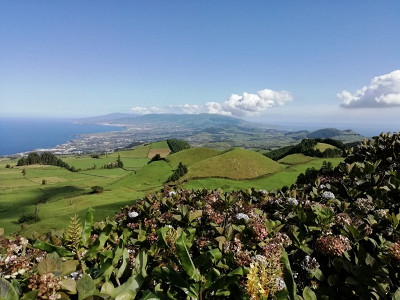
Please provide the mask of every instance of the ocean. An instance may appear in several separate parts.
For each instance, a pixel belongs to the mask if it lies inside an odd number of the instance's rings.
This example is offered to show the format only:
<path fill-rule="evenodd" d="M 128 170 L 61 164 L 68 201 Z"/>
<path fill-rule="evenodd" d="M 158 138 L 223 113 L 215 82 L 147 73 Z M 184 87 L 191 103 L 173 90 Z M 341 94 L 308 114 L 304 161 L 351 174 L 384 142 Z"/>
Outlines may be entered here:
<path fill-rule="evenodd" d="M 49 119 L 5 118 L 4 117 L 0 119 L 0 156 L 12 155 L 17 153 L 30 151 L 42 148 L 50 148 L 67 142 L 77 137 L 78 134 L 86 134 L 124 130 L 120 127 L 119 127 L 90 124 L 76 124 L 69 120 Z"/>

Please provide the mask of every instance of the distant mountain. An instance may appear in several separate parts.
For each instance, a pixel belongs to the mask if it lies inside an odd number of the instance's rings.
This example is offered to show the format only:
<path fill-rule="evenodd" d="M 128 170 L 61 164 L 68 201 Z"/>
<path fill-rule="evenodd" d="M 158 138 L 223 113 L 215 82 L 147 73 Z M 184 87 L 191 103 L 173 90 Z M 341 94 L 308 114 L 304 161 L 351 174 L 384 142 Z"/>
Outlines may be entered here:
<path fill-rule="evenodd" d="M 85 123 L 83 124 L 90 123 L 88 124 L 97 123 L 115 123 L 116 120 L 127 119 L 134 118 L 140 116 L 140 115 L 125 113 L 112 113 L 108 114 L 99 116 L 88 117 L 76 119 L 75 121 L 79 123 Z"/>
<path fill-rule="evenodd" d="M 354 131 L 350 129 L 344 130 L 340 130 L 333 128 L 327 128 L 323 129 L 320 129 L 312 132 L 308 134 L 307 135 L 308 138 L 328 138 L 339 139 L 352 137 L 357 136 L 361 138 L 362 138 L 362 136 Z"/>
<path fill-rule="evenodd" d="M 249 122 L 238 118 L 213 114 L 150 114 L 142 115 L 122 113 L 115 113 L 107 115 L 78 119 L 79 123 L 123 126 L 124 130 L 100 134 L 83 136 L 78 140 L 74 140 L 73 145 L 65 145 L 63 149 L 77 149 L 84 152 L 107 151 L 129 147 L 138 143 L 158 141 L 173 138 L 185 140 L 195 147 L 203 146 L 216 149 L 225 150 L 234 147 L 249 149 L 257 149 L 261 151 L 266 151 L 300 143 L 301 139 L 312 138 L 331 138 L 339 140 L 345 143 L 360 141 L 364 138 L 351 130 L 342 131 L 331 128 L 319 130 L 313 132 L 302 130 L 294 132 L 283 129 L 278 126 Z"/>
<path fill-rule="evenodd" d="M 150 114 L 140 115 L 123 113 L 114 113 L 106 115 L 86 118 L 84 118 L 77 120 L 82 123 L 100 123 L 132 125 L 151 125 L 186 128 L 187 129 L 201 129 L 211 127 L 213 128 L 218 127 L 228 127 L 235 126 L 233 127 L 258 128 L 277 128 L 275 126 L 249 122 L 237 118 L 213 114 Z"/>

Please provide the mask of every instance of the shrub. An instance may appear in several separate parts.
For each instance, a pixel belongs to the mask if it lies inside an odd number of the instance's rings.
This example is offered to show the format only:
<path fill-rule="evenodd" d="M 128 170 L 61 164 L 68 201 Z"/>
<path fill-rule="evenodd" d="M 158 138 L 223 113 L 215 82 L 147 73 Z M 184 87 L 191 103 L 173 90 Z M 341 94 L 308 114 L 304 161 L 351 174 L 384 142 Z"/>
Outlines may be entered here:
<path fill-rule="evenodd" d="M 104 191 L 104 188 L 101 186 L 92 186 L 91 189 L 92 189 L 92 193 L 98 193 L 96 194 L 101 193 Z"/>
<path fill-rule="evenodd" d="M 19 224 L 28 223 L 26 224 L 31 224 L 36 223 L 40 221 L 40 219 L 35 213 L 32 213 L 28 214 L 24 214 L 20 217 L 16 223 Z"/>

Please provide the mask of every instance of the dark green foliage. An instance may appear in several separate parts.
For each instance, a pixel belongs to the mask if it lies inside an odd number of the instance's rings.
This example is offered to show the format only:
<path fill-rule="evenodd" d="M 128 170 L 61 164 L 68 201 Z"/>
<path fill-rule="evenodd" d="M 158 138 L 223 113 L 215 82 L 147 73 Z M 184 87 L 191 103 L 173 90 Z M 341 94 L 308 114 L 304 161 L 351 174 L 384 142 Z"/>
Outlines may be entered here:
<path fill-rule="evenodd" d="M 157 155 L 156 153 L 148 163 L 149 164 L 155 161 L 157 161 L 164 160 L 165 162 L 165 158 L 162 158 L 160 154 L 157 153 Z"/>
<path fill-rule="evenodd" d="M 171 175 L 167 181 L 168 182 L 176 181 L 183 176 L 188 172 L 188 169 L 186 165 L 182 164 L 182 162 L 180 162 L 176 170 L 175 169 L 172 175 Z"/>
<path fill-rule="evenodd" d="M 65 162 L 58 158 L 53 154 L 48 152 L 46 152 L 39 154 L 35 152 L 31 152 L 33 153 L 29 153 L 27 157 L 24 157 L 18 160 L 17 165 L 18 166 L 37 164 L 48 165 L 58 166 L 66 169 L 72 172 L 75 172 L 80 171 L 73 166 L 70 166 Z"/>
<path fill-rule="evenodd" d="M 191 148 L 190 144 L 185 141 L 176 139 L 167 139 L 168 146 L 170 149 L 172 153 L 174 153 L 178 152 L 182 150 Z"/>
<path fill-rule="evenodd" d="M 11 165 L 10 164 L 6 164 L 6 168 L 11 168 Z"/>
<path fill-rule="evenodd" d="M 121 160 L 120 155 L 118 155 L 117 162 L 117 167 L 119 168 L 123 168 L 123 166 L 124 166 L 122 161 Z"/>
<path fill-rule="evenodd" d="M 310 184 L 314 183 L 314 182 L 318 177 L 319 176 L 326 176 L 330 175 L 333 171 L 333 167 L 331 162 L 324 161 L 322 166 L 320 170 L 316 170 L 315 168 L 307 168 L 305 172 L 298 175 L 296 182 L 297 185 Z"/>
<path fill-rule="evenodd" d="M 16 223 L 19 224 L 28 223 L 26 224 L 31 224 L 36 223 L 40 221 L 40 218 L 34 213 L 30 213 L 32 214 L 24 214 L 20 217 Z"/>
<path fill-rule="evenodd" d="M 340 141 L 329 139 L 303 139 L 299 144 L 291 146 L 284 147 L 279 149 L 273 150 L 264 155 L 276 161 L 288 155 L 297 153 L 301 153 L 305 155 L 314 157 L 327 158 L 338 157 L 342 156 L 344 151 L 347 147 Z M 331 145 L 336 147 L 339 149 L 327 149 L 323 152 L 317 149 L 313 149 L 318 143 L 323 143 Z"/>
<path fill-rule="evenodd" d="M 298 175 L 296 182 L 297 185 L 306 184 L 315 181 L 318 175 L 318 170 L 317 170 L 313 167 L 311 168 L 307 168 L 305 172 Z"/>
<path fill-rule="evenodd" d="M 96 194 L 101 193 L 104 191 L 104 188 L 101 186 L 92 186 L 91 189 L 92 189 L 92 193 L 98 193 Z"/>
<path fill-rule="evenodd" d="M 123 164 L 122 159 L 121 161 L 120 156 L 119 154 L 116 162 L 111 162 L 109 163 L 104 165 L 103 168 L 104 169 L 110 169 L 119 168 L 123 168 L 124 165 Z"/>

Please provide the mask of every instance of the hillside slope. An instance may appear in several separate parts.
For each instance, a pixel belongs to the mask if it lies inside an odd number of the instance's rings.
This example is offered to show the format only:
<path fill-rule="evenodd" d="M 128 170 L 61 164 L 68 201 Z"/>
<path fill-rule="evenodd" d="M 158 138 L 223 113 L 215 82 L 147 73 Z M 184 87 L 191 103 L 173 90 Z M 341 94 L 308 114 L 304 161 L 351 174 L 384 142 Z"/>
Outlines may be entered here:
<path fill-rule="evenodd" d="M 181 162 L 188 166 L 200 161 L 216 156 L 222 153 L 221 152 L 221 151 L 203 147 L 198 147 L 200 148 L 192 148 L 180 151 L 180 152 L 172 154 L 168 156 L 167 160 L 171 165 L 173 167 L 177 167 L 180 161 Z"/>
<path fill-rule="evenodd" d="M 251 151 L 238 148 L 234 149 L 208 159 L 200 161 L 189 166 L 189 170 L 188 174 L 184 176 L 184 179 L 195 178 L 218 177 L 237 179 L 246 179 L 255 178 L 267 174 L 273 173 L 283 169 L 285 167 L 278 163 L 258 153 Z"/>

